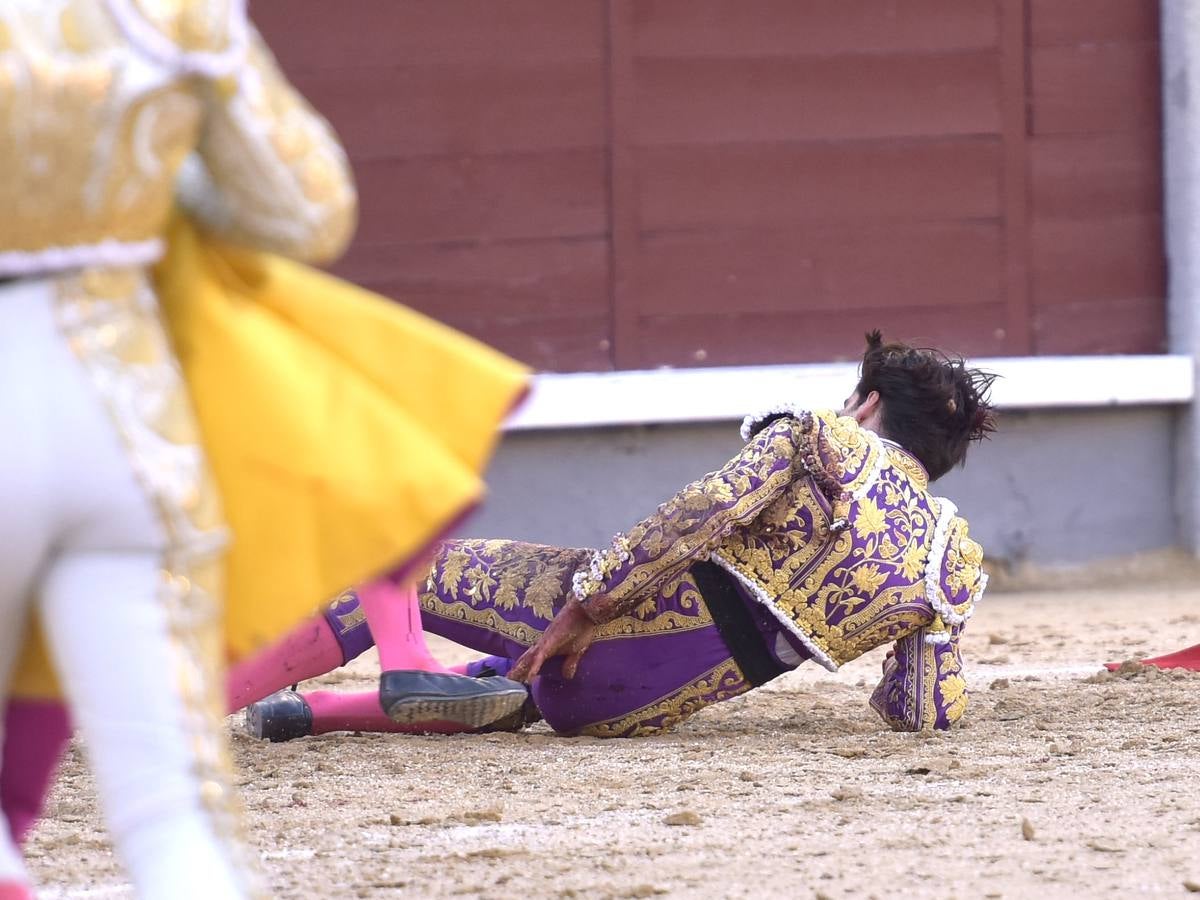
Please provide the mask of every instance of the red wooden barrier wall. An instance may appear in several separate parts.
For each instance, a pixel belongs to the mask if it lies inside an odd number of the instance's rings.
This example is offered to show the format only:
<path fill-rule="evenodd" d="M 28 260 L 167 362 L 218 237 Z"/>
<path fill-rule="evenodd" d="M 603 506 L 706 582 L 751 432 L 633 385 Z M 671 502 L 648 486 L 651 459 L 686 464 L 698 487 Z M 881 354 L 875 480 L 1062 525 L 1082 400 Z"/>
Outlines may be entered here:
<path fill-rule="evenodd" d="M 466 330 L 543 369 L 570 370 L 818 361 L 853 356 L 870 326 L 979 354 L 1154 352 L 1163 349 L 1164 323 L 1157 3 L 1146 0 L 499 0 L 255 0 L 254 16 L 297 85 L 332 119 L 349 146 L 362 191 L 363 225 L 341 273 Z"/>

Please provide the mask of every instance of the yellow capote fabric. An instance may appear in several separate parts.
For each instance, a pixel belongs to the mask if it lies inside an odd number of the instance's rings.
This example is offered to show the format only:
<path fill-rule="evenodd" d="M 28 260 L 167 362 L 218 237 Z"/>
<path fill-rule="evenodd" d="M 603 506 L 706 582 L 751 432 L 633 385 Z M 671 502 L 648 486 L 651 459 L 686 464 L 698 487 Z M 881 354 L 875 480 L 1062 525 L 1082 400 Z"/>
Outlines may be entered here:
<path fill-rule="evenodd" d="M 502 420 L 528 390 L 528 370 L 499 353 L 435 321 L 339 279 L 273 255 L 224 245 L 203 236 L 182 218 L 171 227 L 168 253 L 155 275 L 163 311 L 186 378 L 232 536 L 226 563 L 225 635 L 228 655 L 236 660 L 271 642 L 342 589 L 418 557 L 478 502 L 483 494 L 482 470 L 494 448 Z M 16 695 L 42 697 L 56 694 L 43 649 L 29 643 L 14 686 Z"/>

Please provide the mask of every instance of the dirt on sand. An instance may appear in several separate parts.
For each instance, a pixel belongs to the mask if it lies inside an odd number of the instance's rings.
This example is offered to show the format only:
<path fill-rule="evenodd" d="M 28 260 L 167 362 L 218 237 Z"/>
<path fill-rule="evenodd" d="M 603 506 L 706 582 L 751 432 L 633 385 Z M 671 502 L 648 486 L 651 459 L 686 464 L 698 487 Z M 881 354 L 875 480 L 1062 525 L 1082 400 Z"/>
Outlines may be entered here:
<path fill-rule="evenodd" d="M 749 695 L 701 712 L 671 735 L 629 740 L 563 739 L 540 726 L 522 734 L 437 737 L 333 734 L 274 746 L 253 741 L 230 719 L 251 835 L 274 893 L 282 898 L 485 897 L 690 897 L 933 898 L 1184 897 L 1200 891 L 1200 675 L 1142 669 L 1099 674 L 1100 662 L 1171 650 L 1200 641 L 1200 589 L 1162 586 L 992 594 L 982 604 L 964 640 L 972 698 L 965 726 L 947 735 L 901 735 L 885 730 L 865 704 L 879 673 L 882 650 L 830 674 L 810 664 Z M 44 898 L 130 897 L 98 819 L 92 783 L 76 745 L 27 853 Z M 371 688 L 374 654 L 321 681 L 341 689 Z M 447 643 L 436 645 L 444 659 L 467 656 Z"/>

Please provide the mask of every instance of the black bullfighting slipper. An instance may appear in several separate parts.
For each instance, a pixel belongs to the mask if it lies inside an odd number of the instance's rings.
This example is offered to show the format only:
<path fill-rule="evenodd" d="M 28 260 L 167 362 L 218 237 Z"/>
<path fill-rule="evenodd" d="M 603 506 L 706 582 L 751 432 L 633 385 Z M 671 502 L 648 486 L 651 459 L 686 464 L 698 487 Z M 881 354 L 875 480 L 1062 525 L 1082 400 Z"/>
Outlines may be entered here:
<path fill-rule="evenodd" d="M 513 733 L 521 731 L 529 725 L 542 721 L 542 716 L 530 696 L 519 710 L 492 723 L 478 729 L 479 733 L 513 732 Z"/>
<path fill-rule="evenodd" d="M 259 739 L 274 742 L 283 742 L 312 734 L 312 710 L 298 691 L 282 690 L 246 707 L 245 728 L 250 735 Z"/>
<path fill-rule="evenodd" d="M 433 673 L 414 670 L 395 670 L 382 673 L 380 680 L 380 701 L 382 709 L 394 721 L 405 724 L 428 722 L 443 722 L 455 724 L 467 729 L 480 729 L 521 710 L 528 695 L 526 687 L 518 682 L 497 676 L 474 678 L 453 674 Z"/>

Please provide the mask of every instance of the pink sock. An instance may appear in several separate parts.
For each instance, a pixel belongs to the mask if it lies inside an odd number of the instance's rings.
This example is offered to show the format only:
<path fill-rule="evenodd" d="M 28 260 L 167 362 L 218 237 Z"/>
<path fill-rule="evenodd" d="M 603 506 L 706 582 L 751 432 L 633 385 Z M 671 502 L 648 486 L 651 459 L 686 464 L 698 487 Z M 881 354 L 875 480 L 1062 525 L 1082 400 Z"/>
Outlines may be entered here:
<path fill-rule="evenodd" d="M 448 722 L 442 723 L 434 722 L 422 723 L 418 726 L 393 722 L 381 709 L 378 691 L 346 693 L 327 691 L 314 691 L 302 695 L 312 711 L 314 735 L 340 731 L 382 732 L 393 733 L 459 733 L 469 730 L 460 725 Z"/>
<path fill-rule="evenodd" d="M 379 652 L 382 671 L 413 670 L 446 673 L 451 671 L 436 660 L 426 645 L 420 617 L 420 609 L 416 588 L 411 585 L 400 587 L 381 579 L 362 586 L 356 591 Z"/>
<path fill-rule="evenodd" d="M 325 674 L 343 665 L 343 650 L 323 614 L 303 623 L 279 641 L 230 668 L 227 679 L 228 709 L 232 712 L 298 682 Z"/>
<path fill-rule="evenodd" d="M 66 706 L 54 701 L 10 699 L 5 713 L 3 758 L 0 764 L 0 803 L 15 843 L 20 845 L 41 813 L 60 759 L 71 736 L 72 728 Z"/>

